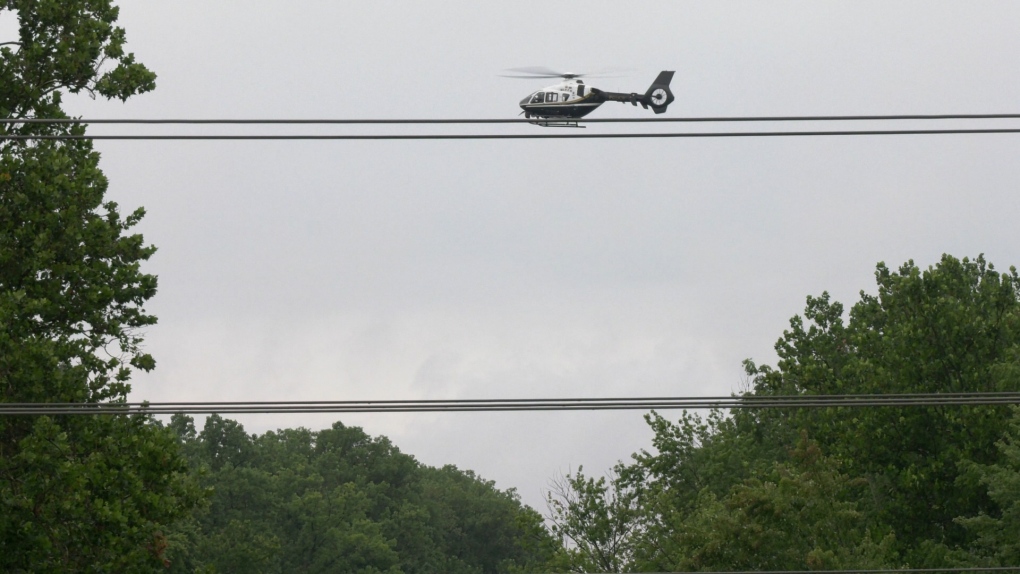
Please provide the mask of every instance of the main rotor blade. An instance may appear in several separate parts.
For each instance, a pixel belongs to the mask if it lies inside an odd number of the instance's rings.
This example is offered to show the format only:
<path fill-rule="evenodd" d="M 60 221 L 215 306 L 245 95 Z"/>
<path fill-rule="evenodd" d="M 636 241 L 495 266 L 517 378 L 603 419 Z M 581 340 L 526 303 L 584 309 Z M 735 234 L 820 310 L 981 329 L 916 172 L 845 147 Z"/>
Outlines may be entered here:
<path fill-rule="evenodd" d="M 500 74 L 497 76 L 507 78 L 530 79 L 558 78 L 563 76 L 557 75 L 512 75 Z"/>
<path fill-rule="evenodd" d="M 513 72 L 517 74 L 499 74 L 500 77 L 520 78 L 524 79 L 533 78 L 562 78 L 566 79 L 587 78 L 611 78 L 626 77 L 631 75 L 632 69 L 620 68 L 607 68 L 587 73 L 580 73 L 560 72 L 546 67 L 538 66 L 531 67 L 511 68 L 504 71 Z"/>
<path fill-rule="evenodd" d="M 629 77 L 634 75 L 635 69 L 631 68 L 610 67 L 587 71 L 584 75 L 585 78 L 616 78 Z"/>
<path fill-rule="evenodd" d="M 540 66 L 533 66 L 531 67 L 510 68 L 505 71 L 520 73 L 538 77 L 561 77 L 565 75 L 572 75 L 553 70 L 549 68 Z"/>

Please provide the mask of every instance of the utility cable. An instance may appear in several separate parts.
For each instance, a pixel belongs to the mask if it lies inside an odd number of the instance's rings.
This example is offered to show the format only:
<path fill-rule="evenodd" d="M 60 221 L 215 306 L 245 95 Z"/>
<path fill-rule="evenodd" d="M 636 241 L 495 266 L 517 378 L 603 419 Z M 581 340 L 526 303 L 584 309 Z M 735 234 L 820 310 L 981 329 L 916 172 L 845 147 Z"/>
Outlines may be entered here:
<path fill-rule="evenodd" d="M 598 410 L 744 409 L 870 407 L 975 406 L 1020 404 L 1020 392 L 977 392 L 971 393 L 860 394 L 852 395 L 820 395 L 700 397 L 594 398 L 418 400 L 300 401 L 168 402 L 60 403 L 0 403 L 0 415 L 84 414 L 265 413 L 365 413 L 547 411 Z"/>
<path fill-rule="evenodd" d="M 734 571 L 675 571 L 651 573 L 652 574 L 937 574 L 941 573 L 948 574 L 1005 572 L 1020 571 L 1020 566 L 1006 566 L 1004 567 L 964 567 L 930 568 L 877 569 L 847 569 L 825 570 L 756 570 Z"/>
<path fill-rule="evenodd" d="M 318 135 L 314 134 L 282 135 L 66 135 L 0 135 L 0 141 L 83 140 L 355 140 L 493 140 L 516 139 L 623 139 L 646 138 L 725 138 L 770 137 L 860 136 L 913 135 L 996 134 L 1020 133 L 1020 128 L 992 128 L 988 129 L 930 129 L 894 130 L 797 131 L 759 132 L 712 132 L 656 133 L 516 134 L 488 134 L 352 135 Z"/>
<path fill-rule="evenodd" d="M 562 120 L 543 120 L 536 118 L 503 118 L 415 119 L 411 118 L 395 119 L 238 119 L 221 118 L 203 119 L 174 118 L 166 119 L 138 118 L 123 119 L 83 118 L 42 118 L 0 119 L 0 124 L 129 124 L 226 125 L 237 124 L 260 125 L 350 125 L 395 124 L 507 124 L 534 123 L 540 121 L 566 121 L 586 123 L 715 123 L 740 122 L 850 121 L 942 120 L 1009 119 L 1020 119 L 1020 114 L 997 113 L 993 114 L 910 114 L 888 115 L 826 115 L 804 116 L 730 116 L 630 118 L 582 118 Z"/>

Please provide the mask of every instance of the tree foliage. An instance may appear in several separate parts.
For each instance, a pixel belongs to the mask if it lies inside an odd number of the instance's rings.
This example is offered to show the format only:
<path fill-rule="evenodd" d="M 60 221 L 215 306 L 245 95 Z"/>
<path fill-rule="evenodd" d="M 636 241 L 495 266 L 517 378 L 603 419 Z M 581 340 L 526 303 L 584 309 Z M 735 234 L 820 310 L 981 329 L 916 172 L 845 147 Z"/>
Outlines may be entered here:
<path fill-rule="evenodd" d="M 1010 425 L 997 445 L 1002 457 L 999 463 L 990 465 L 974 465 L 970 468 L 979 475 L 981 484 L 987 487 L 989 497 L 995 502 L 996 508 L 991 513 L 983 512 L 976 516 L 958 518 L 957 522 L 977 536 L 972 546 L 976 557 L 987 559 L 989 564 L 999 566 L 1014 566 L 1020 563 L 1020 478 L 1020 407 L 1014 407 Z"/>
<path fill-rule="evenodd" d="M 126 35 L 124 29 L 115 26 L 120 10 L 109 0 L 4 0 L 0 5 L 0 10 L 17 12 L 19 23 L 18 39 L 14 40 L 2 39 L 0 46 L 0 118 L 51 118 L 66 117 L 60 107 L 61 93 L 77 94 L 81 92 L 124 100 L 132 96 L 155 89 L 155 74 L 136 61 L 133 54 L 125 52 Z"/>
<path fill-rule="evenodd" d="M 943 256 L 939 264 L 923 271 L 910 261 L 894 273 L 881 263 L 876 270 L 877 295 L 861 294 L 861 300 L 851 309 L 847 325 L 841 319 L 842 307 L 825 296 L 808 299 L 809 328 L 797 317 L 776 347 L 780 357 L 779 370 L 758 369 L 759 393 L 831 394 L 1004 391 L 1020 389 L 1020 378 L 1016 377 L 1020 356 L 1020 281 L 1015 270 L 1000 274 L 981 257 L 971 260 Z M 894 526 L 899 542 L 907 548 L 918 548 L 925 540 L 956 547 L 970 539 L 954 518 L 977 511 L 988 511 L 993 505 L 984 487 L 960 470 L 967 463 L 990 464 L 1000 456 L 994 445 L 1001 436 L 1008 413 L 1005 406 L 803 410 L 792 414 L 787 424 L 808 429 L 826 452 L 840 460 L 851 474 L 868 480 L 877 499 L 876 519 Z"/>
<path fill-rule="evenodd" d="M 575 474 L 568 475 L 555 482 L 547 496 L 553 532 L 566 544 L 566 564 L 574 570 L 585 572 L 623 572 L 632 562 L 634 550 L 632 546 L 635 531 L 638 527 L 636 499 L 633 492 L 614 474 L 596 479 L 585 476 L 581 466 Z"/>
<path fill-rule="evenodd" d="M 647 419 L 654 432 L 653 450 L 635 454 L 632 463 L 619 465 L 609 484 L 580 476 L 568 477 L 569 494 L 556 496 L 553 518 L 572 527 L 571 539 L 600 539 L 608 523 L 629 536 L 618 543 L 620 568 L 638 571 L 875 568 L 1017 565 L 1020 499 L 1017 459 L 1020 428 L 1005 406 L 945 406 L 736 411 L 729 418 L 716 411 L 704 419 L 686 413 L 675 423 L 654 413 Z M 894 393 L 934 393 L 1020 390 L 1020 280 L 1015 269 L 1000 274 L 982 258 L 960 260 L 947 255 L 926 271 L 909 262 L 894 272 L 881 263 L 876 270 L 877 294 L 864 293 L 848 314 L 826 294 L 808 298 L 804 316 L 795 316 L 775 347 L 780 360 L 775 368 L 745 362 L 756 395 Z M 572 566 L 577 571 L 598 571 L 600 567 L 575 556 Z M 630 505 L 616 505 L 608 492 L 623 493 Z M 571 497 L 587 502 L 570 506 Z"/>
<path fill-rule="evenodd" d="M 0 146 L 0 402 L 75 402 L 125 399 L 132 369 L 153 369 L 154 359 L 142 351 L 140 329 L 156 321 L 143 307 L 156 291 L 156 278 L 139 269 L 155 250 L 130 230 L 142 218 L 142 209 L 122 217 L 116 204 L 104 199 L 108 183 L 98 166 L 99 157 L 88 141 L 3 142 Z M 140 571 L 164 569 L 167 525 L 188 513 L 199 497 L 188 481 L 173 435 L 146 417 L 63 417 L 0 417 L 0 570 L 12 572 Z M 63 118 L 61 94 L 84 92 L 123 99 L 153 88 L 155 76 L 124 51 L 125 31 L 116 27 L 117 9 L 107 0 L 9 0 L 0 2 L 0 12 L 14 11 L 20 24 L 17 40 L 0 39 L 0 118 Z M 0 128 L 24 134 L 82 133 L 83 126 L 35 124 Z"/>
<path fill-rule="evenodd" d="M 172 571 L 259 572 L 447 572 L 469 574 L 546 570 L 559 554 L 558 545 L 545 528 L 540 515 L 521 504 L 516 494 L 454 467 L 431 468 L 402 453 L 384 437 L 371 438 L 360 429 L 337 423 L 330 428 L 315 432 L 304 429 L 286 429 L 249 436 L 239 423 L 215 415 L 208 417 L 201 432 L 196 433 L 192 418 L 178 415 L 170 422 L 197 477 L 211 493 L 210 505 L 172 535 L 174 543 L 169 553 Z"/>

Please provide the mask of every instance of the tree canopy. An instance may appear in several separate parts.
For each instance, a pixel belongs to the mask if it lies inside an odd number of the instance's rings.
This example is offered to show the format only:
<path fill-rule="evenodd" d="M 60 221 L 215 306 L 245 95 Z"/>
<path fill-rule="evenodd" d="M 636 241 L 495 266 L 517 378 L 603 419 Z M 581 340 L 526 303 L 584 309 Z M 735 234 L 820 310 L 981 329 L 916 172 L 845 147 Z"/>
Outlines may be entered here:
<path fill-rule="evenodd" d="M 248 436 L 240 424 L 215 415 L 208 417 L 202 431 L 196 433 L 192 418 L 178 414 L 171 422 L 198 480 L 211 492 L 210 505 L 174 533 L 170 550 L 171 572 L 189 572 L 211 569 L 217 572 L 420 572 L 483 573 L 547 571 L 560 555 L 558 542 L 545 529 L 541 515 L 521 503 L 515 492 L 498 490 L 493 483 L 451 466 L 431 468 L 402 453 L 384 437 L 371 437 L 358 428 L 337 423 L 325 430 L 287 429 Z"/>
<path fill-rule="evenodd" d="M 717 411 L 704 418 L 685 413 L 676 423 L 654 413 L 646 417 L 654 432 L 653 450 L 636 453 L 630 463 L 619 465 L 608 483 L 577 475 L 568 478 L 569 490 L 559 500 L 558 528 L 576 541 L 570 554 L 575 571 L 596 571 L 587 550 L 606 538 L 606 523 L 627 534 L 616 562 L 602 561 L 621 571 L 879 568 L 1016 565 L 1019 497 L 1017 463 L 1018 415 L 1005 406 L 904 407 L 749 410 L 726 416 Z M 960 260 L 946 254 L 936 265 L 922 270 L 910 261 L 894 272 L 882 263 L 876 269 L 877 294 L 864 293 L 848 313 L 827 294 L 808 298 L 804 316 L 795 316 L 775 347 L 780 360 L 775 367 L 745 362 L 755 395 L 1020 391 L 1020 281 L 1014 268 L 1002 274 L 982 258 Z"/>
<path fill-rule="evenodd" d="M 5 141 L 0 144 L 0 400 L 7 402 L 75 402 L 126 399 L 132 369 L 153 369 L 155 360 L 141 350 L 141 329 L 156 322 L 143 306 L 156 292 L 156 278 L 139 267 L 155 250 L 130 230 L 145 214 L 140 208 L 123 217 L 115 203 L 105 200 L 107 182 L 90 142 L 80 141 Z M 172 434 L 145 417 L 1 417 L 0 424 L 0 569 L 10 572 L 144 571 L 164 569 L 167 525 L 188 514 L 199 498 Z M 10 0 L 0 3 L 0 11 L 14 11 L 19 21 L 18 39 L 0 46 L 0 116 L 7 118 L 63 118 L 61 95 L 82 92 L 123 99 L 153 88 L 155 76 L 124 51 L 125 33 L 115 26 L 118 10 L 107 0 Z M 83 126 L 28 124 L 0 128 L 24 134 L 82 133 Z"/>

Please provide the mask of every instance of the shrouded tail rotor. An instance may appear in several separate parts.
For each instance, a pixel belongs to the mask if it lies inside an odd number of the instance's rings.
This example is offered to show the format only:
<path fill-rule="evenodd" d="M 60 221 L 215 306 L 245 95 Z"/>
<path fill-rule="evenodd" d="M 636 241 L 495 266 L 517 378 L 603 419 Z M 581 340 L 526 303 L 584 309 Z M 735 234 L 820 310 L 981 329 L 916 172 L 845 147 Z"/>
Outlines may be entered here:
<path fill-rule="evenodd" d="M 675 72 L 673 71 L 662 71 L 655 80 L 646 92 L 644 98 L 652 109 L 654 113 L 659 114 L 665 112 L 669 104 L 675 100 L 674 96 L 670 89 L 669 85 Z"/>

